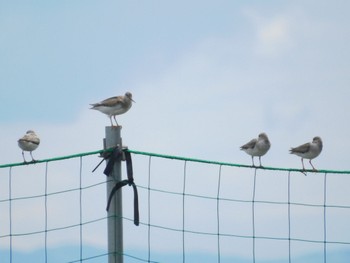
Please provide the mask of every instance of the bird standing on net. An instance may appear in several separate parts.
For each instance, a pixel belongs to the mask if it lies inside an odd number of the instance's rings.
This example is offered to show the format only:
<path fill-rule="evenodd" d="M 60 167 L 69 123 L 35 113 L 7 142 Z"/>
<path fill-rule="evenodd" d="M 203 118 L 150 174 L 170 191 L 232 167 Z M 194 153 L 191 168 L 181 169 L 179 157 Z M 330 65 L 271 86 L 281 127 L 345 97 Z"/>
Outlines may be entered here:
<path fill-rule="evenodd" d="M 314 137 L 312 142 L 303 144 L 297 147 L 293 148 L 290 149 L 290 153 L 298 156 L 302 158 L 301 159 L 303 170 L 305 170 L 303 159 L 309 159 L 309 162 L 315 172 L 316 170 L 311 161 L 313 159 L 317 157 L 321 153 L 323 146 L 323 145 L 322 141 L 320 137 L 316 136 L 317 137 Z"/>
<path fill-rule="evenodd" d="M 132 102 L 136 102 L 132 99 L 132 95 L 130 92 L 126 92 L 124 96 L 117 96 L 106 99 L 98 103 L 90 104 L 92 106 L 91 109 L 97 110 L 109 116 L 111 122 L 111 126 L 115 128 L 115 126 L 112 121 L 112 117 L 114 118 L 116 125 L 116 126 L 120 126 L 118 124 L 115 116 L 118 115 L 123 114 L 128 111 L 131 107 L 132 106 Z"/>
<path fill-rule="evenodd" d="M 240 149 L 244 151 L 248 154 L 251 155 L 252 161 L 252 165 L 255 166 L 254 162 L 254 158 L 255 156 L 259 157 L 260 168 L 261 166 L 262 168 L 261 160 L 261 156 L 265 155 L 267 153 L 271 146 L 271 144 L 269 140 L 267 135 L 264 133 L 260 133 L 258 137 L 253 139 L 247 143 L 240 147 Z"/>
<path fill-rule="evenodd" d="M 35 162 L 35 159 L 33 158 L 32 151 L 33 151 L 38 147 L 40 143 L 40 139 L 39 138 L 33 130 L 28 130 L 24 136 L 18 140 L 18 145 L 22 150 L 22 154 L 24 162 L 28 162 L 25 160 L 24 151 L 29 151 L 32 159 L 32 162 Z"/>

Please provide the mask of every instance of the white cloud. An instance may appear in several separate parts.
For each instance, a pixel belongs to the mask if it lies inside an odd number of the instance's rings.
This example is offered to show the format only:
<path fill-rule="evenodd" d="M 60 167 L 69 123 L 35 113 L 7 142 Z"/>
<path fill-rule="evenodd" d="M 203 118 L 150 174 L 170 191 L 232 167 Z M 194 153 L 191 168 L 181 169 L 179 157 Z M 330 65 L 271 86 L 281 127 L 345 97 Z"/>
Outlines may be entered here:
<path fill-rule="evenodd" d="M 278 52 L 282 50 L 286 50 L 291 43 L 290 30 L 289 20 L 285 17 L 277 17 L 270 21 L 260 27 L 258 31 L 258 41 L 260 42 L 261 50 L 262 51 L 270 54 L 274 52 Z"/>
<path fill-rule="evenodd" d="M 259 13 L 255 10 L 251 9 L 247 9 L 243 12 L 253 25 L 253 32 L 255 36 L 255 51 L 257 54 L 272 57 L 277 57 L 288 51 L 292 48 L 294 43 L 293 34 L 293 26 L 294 22 L 290 16 L 286 14 L 282 14 L 274 15 L 270 16 Z"/>

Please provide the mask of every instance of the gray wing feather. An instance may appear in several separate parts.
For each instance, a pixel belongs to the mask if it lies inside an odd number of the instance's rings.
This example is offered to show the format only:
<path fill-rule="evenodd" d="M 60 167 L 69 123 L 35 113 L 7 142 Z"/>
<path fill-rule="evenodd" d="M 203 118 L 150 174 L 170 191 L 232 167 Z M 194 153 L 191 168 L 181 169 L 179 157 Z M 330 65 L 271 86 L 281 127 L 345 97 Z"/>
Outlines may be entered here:
<path fill-rule="evenodd" d="M 117 97 L 112 97 L 104 100 L 98 103 L 92 104 L 91 105 L 91 106 L 96 107 L 100 106 L 104 106 L 108 107 L 115 106 L 115 105 L 123 103 L 123 100 L 121 96 L 115 96 Z"/>
<path fill-rule="evenodd" d="M 306 143 L 297 147 L 293 148 L 290 149 L 290 153 L 305 153 L 309 151 L 310 147 L 310 143 Z"/>
<path fill-rule="evenodd" d="M 239 148 L 242 150 L 245 149 L 254 148 L 257 142 L 257 139 L 253 139 Z"/>

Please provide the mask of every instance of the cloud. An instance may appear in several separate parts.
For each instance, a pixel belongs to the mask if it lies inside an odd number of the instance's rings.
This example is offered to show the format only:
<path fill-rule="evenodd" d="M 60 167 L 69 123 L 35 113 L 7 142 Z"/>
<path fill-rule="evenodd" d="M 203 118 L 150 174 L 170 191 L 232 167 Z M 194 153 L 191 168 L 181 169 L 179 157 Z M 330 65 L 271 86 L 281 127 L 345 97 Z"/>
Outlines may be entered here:
<path fill-rule="evenodd" d="M 288 14 L 263 15 L 254 9 L 245 9 L 244 14 L 249 19 L 253 26 L 253 30 L 255 38 L 255 51 L 257 54 L 269 57 L 274 57 L 279 56 L 284 53 L 288 51 L 292 48 L 294 43 L 293 34 L 293 24 L 296 24 Z"/>
<path fill-rule="evenodd" d="M 279 52 L 287 50 L 291 43 L 290 29 L 289 20 L 285 17 L 277 17 L 270 21 L 264 23 L 258 30 L 258 34 L 259 48 L 262 53 L 271 54 L 275 52 Z"/>

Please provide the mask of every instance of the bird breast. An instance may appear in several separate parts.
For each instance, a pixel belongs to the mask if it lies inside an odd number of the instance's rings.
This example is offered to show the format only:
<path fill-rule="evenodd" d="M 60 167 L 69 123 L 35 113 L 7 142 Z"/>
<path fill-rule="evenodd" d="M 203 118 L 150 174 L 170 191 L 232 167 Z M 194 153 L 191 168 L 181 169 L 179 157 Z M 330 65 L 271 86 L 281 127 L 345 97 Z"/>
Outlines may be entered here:
<path fill-rule="evenodd" d="M 19 146 L 22 150 L 27 151 L 34 151 L 39 145 L 39 141 L 38 143 L 30 141 L 23 140 L 19 140 L 18 143 Z"/>

